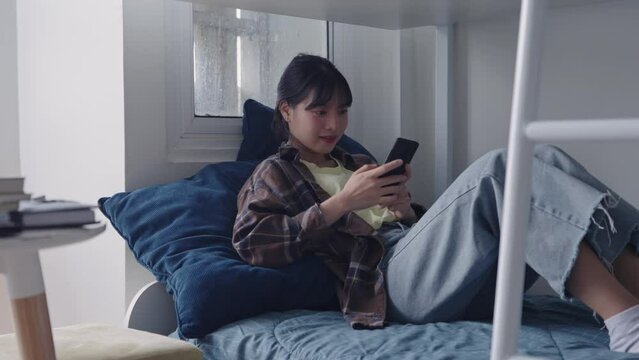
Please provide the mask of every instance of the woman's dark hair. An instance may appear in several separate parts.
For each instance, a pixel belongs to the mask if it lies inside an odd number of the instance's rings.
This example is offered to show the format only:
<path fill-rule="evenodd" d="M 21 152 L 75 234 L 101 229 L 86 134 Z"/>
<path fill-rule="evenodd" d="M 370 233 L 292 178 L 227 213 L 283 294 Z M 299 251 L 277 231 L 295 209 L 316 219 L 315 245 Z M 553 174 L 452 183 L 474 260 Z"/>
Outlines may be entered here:
<path fill-rule="evenodd" d="M 283 118 L 279 108 L 284 101 L 291 107 L 295 107 L 312 93 L 313 98 L 307 109 L 327 104 L 335 94 L 338 98 L 341 104 L 350 107 L 352 103 L 352 94 L 346 79 L 328 59 L 319 56 L 304 54 L 297 54 L 283 72 L 277 87 L 277 99 L 272 126 L 274 132 L 280 142 L 288 140 L 289 134 L 288 124 Z"/>

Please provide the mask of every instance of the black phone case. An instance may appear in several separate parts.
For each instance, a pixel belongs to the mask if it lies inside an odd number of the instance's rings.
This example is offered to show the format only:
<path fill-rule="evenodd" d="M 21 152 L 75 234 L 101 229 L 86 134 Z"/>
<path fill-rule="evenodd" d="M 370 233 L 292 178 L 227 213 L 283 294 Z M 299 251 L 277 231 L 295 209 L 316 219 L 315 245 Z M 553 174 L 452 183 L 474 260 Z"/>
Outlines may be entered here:
<path fill-rule="evenodd" d="M 382 175 L 381 177 L 385 177 L 395 175 L 402 175 L 405 171 L 405 164 L 410 163 L 419 145 L 419 143 L 415 141 L 403 138 L 397 138 L 397 139 L 386 160 L 385 163 L 387 163 L 397 159 L 403 159 L 403 164 L 399 167 L 394 169 Z"/>

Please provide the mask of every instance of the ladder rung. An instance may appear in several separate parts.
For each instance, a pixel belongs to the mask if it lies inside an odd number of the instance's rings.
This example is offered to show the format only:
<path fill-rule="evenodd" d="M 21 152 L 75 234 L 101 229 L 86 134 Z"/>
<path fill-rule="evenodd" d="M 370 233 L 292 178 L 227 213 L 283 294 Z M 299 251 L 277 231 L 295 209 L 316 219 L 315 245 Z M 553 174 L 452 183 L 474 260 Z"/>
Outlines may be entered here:
<path fill-rule="evenodd" d="M 539 141 L 553 141 L 564 140 L 568 141 L 589 140 L 639 140 L 639 118 L 630 118 L 628 119 L 606 119 L 584 120 L 553 120 L 535 121 L 531 122 L 526 126 L 525 133 L 526 137 L 532 140 Z"/>

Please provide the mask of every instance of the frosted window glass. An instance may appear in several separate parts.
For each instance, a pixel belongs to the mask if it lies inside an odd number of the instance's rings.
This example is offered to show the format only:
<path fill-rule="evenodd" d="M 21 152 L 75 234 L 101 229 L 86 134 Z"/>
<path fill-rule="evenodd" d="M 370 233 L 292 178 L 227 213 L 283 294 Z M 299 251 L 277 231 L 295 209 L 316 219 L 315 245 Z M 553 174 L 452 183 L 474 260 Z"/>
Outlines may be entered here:
<path fill-rule="evenodd" d="M 213 11 L 193 11 L 194 33 L 194 87 L 195 115 L 200 116 L 213 116 L 230 117 L 242 115 L 242 105 L 246 99 L 252 98 L 270 106 L 274 105 L 277 96 L 276 87 L 283 70 L 295 55 L 301 52 L 327 57 L 327 29 L 325 21 L 315 20 L 232 9 L 221 9 Z"/>

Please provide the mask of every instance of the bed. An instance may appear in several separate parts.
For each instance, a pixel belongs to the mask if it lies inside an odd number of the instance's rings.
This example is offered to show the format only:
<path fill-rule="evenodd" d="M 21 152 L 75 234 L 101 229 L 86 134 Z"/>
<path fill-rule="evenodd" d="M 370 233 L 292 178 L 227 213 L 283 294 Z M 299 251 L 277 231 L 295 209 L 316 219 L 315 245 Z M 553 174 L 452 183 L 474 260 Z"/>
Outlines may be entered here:
<path fill-rule="evenodd" d="M 353 331 L 345 324 L 340 313 L 336 311 L 291 310 L 283 312 L 270 312 L 231 323 L 203 337 L 189 340 L 203 351 L 206 359 L 266 359 L 460 359 L 488 359 L 492 326 L 489 321 L 463 321 L 422 325 L 400 324 L 393 323 L 381 330 L 369 331 Z M 518 342 L 519 359 L 543 358 L 548 359 L 637 359 L 637 355 L 612 352 L 608 350 L 608 336 L 600 321 L 595 318 L 590 310 L 581 303 L 566 303 L 551 295 L 528 295 L 524 297 L 522 325 Z M 168 335 L 177 338 L 175 317 L 170 316 L 173 310 L 172 298 L 167 294 L 162 284 L 154 282 L 142 288 L 129 308 L 126 323 L 129 327 Z M 157 314 L 169 314 L 159 318 Z"/>
<path fill-rule="evenodd" d="M 527 224 L 528 208 L 518 204 L 526 204 L 530 195 L 529 172 L 531 167 L 532 149 L 534 143 L 570 139 L 577 140 L 635 138 L 639 137 L 638 121 L 626 119 L 601 121 L 536 121 L 539 49 L 543 36 L 544 17 L 548 6 L 567 6 L 592 2 L 585 0 L 524 0 L 522 4 L 510 130 L 505 203 L 495 308 L 494 326 L 484 322 L 463 322 L 447 324 L 409 325 L 396 324 L 381 331 L 345 332 L 343 321 L 334 310 L 317 310 L 263 311 L 251 317 L 230 322 L 209 333 L 190 338 L 212 358 L 289 358 L 293 359 L 330 358 L 479 358 L 506 359 L 527 355 L 548 358 L 636 358 L 626 354 L 613 353 L 607 350 L 607 335 L 602 326 L 583 305 L 563 303 L 552 297 L 527 297 L 522 308 L 522 293 L 506 289 L 523 288 L 524 271 L 523 243 L 511 239 L 524 239 L 523 232 Z M 348 1 L 210 0 L 218 5 L 394 29 L 424 25 L 436 25 L 438 29 L 438 72 L 448 73 L 448 29 L 452 23 L 493 13 L 517 11 L 516 3 L 508 0 L 471 2 L 438 0 L 422 1 L 354 0 Z M 148 285 L 137 295 L 129 309 L 127 320 L 130 327 L 166 334 L 174 332 L 181 311 L 175 308 L 176 283 L 164 288 L 166 281 L 173 273 L 168 271 L 154 275 L 162 282 Z M 448 114 L 447 76 L 436 82 L 437 102 L 437 171 L 439 182 L 445 184 L 450 170 L 450 122 Z M 327 345 L 360 338 L 349 346 Z M 579 133 L 570 133 L 570 128 L 585 129 Z M 335 334 L 330 341 L 326 334 Z M 125 238 L 130 234 L 119 231 Z"/>

